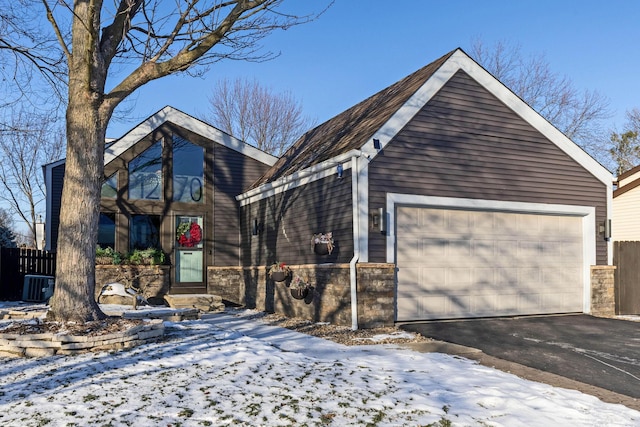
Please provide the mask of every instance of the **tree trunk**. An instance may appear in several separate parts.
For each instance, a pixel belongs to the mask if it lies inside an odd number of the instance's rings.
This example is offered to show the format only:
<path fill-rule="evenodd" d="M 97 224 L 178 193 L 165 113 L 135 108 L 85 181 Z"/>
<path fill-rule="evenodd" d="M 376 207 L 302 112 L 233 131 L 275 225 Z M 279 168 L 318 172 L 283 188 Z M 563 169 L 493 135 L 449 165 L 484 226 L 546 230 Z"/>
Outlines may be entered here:
<path fill-rule="evenodd" d="M 72 29 L 72 40 L 73 52 L 69 53 L 68 105 L 66 118 L 67 142 L 64 185 L 62 194 L 58 241 L 55 291 L 50 301 L 49 320 L 84 322 L 101 319 L 105 317 L 95 300 L 95 255 L 98 231 L 101 189 L 104 167 L 104 144 L 107 124 L 112 110 L 106 110 L 103 104 L 106 75 L 108 67 L 101 55 L 99 47 L 100 16 L 101 2 L 75 2 Z"/>
<path fill-rule="evenodd" d="M 62 196 L 57 255 L 57 271 L 54 296 L 50 299 L 49 320 L 83 322 L 101 319 L 105 317 L 95 300 L 95 255 L 99 219 L 100 193 L 103 175 L 103 157 L 105 130 L 99 115 L 99 109 L 95 103 L 83 95 L 75 97 L 77 101 L 69 104 L 67 112 L 67 146 L 64 184 Z"/>

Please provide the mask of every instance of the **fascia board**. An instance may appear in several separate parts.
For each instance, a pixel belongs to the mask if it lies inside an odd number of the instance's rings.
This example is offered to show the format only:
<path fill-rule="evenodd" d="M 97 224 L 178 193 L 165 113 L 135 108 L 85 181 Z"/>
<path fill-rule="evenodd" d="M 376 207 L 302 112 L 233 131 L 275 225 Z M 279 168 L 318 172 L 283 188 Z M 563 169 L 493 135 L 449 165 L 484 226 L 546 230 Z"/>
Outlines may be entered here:
<path fill-rule="evenodd" d="M 349 151 L 320 163 L 286 176 L 272 182 L 267 183 L 236 196 L 236 200 L 240 202 L 240 206 L 244 206 L 272 196 L 324 178 L 336 174 L 335 169 L 338 165 L 342 165 L 344 172 L 352 167 L 351 158 L 361 156 L 360 150 L 351 150 Z"/>
<path fill-rule="evenodd" d="M 203 122 L 172 107 L 168 106 L 153 115 L 131 130 L 121 138 L 115 142 L 105 150 L 105 166 L 166 122 L 170 122 L 193 132 L 263 163 L 272 166 L 277 161 L 277 157 L 268 154 Z"/>
<path fill-rule="evenodd" d="M 458 70 L 463 70 L 481 85 L 557 146 L 608 187 L 612 187 L 613 177 L 611 173 L 576 144 L 568 138 L 488 72 L 462 51 L 458 49 L 448 59 L 398 111 L 383 125 L 361 149 L 365 155 L 374 157 L 379 153 L 373 146 L 373 139 L 378 139 L 383 149 L 391 140 L 446 83 Z"/>

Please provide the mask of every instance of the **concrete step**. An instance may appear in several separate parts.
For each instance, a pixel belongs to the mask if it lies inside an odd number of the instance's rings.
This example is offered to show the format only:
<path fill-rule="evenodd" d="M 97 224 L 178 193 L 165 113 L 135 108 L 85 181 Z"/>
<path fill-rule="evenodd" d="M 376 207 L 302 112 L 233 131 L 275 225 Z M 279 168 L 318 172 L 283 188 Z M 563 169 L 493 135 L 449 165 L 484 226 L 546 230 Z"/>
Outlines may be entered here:
<path fill-rule="evenodd" d="M 194 308 L 204 312 L 217 312 L 224 311 L 225 307 L 221 297 L 216 295 L 204 294 L 176 294 L 170 295 L 168 294 L 163 297 L 170 307 L 182 309 L 183 308 Z"/>

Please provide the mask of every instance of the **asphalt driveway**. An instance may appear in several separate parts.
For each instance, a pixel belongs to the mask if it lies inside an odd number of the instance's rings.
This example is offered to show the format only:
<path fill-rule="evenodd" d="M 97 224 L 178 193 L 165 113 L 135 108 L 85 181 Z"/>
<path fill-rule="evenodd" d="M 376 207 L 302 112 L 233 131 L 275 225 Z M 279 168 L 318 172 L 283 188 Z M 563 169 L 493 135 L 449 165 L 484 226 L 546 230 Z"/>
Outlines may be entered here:
<path fill-rule="evenodd" d="M 551 316 L 421 322 L 399 325 L 403 329 L 439 340 L 478 349 L 490 356 L 551 373 L 633 398 L 640 398 L 640 322 L 600 318 L 584 315 L 567 315 L 563 316 Z"/>

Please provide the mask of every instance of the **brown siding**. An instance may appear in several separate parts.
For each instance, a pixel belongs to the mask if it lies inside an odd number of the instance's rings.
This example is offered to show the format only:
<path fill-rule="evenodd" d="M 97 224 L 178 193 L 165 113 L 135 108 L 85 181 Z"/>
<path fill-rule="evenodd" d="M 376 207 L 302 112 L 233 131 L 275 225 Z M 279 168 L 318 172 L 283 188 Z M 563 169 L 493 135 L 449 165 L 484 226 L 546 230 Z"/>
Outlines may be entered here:
<path fill-rule="evenodd" d="M 551 142 L 463 72 L 459 71 L 385 148 L 383 153 L 372 161 L 369 173 L 369 210 L 385 206 L 387 192 L 448 197 L 591 206 L 596 206 L 596 223 L 602 223 L 606 217 L 606 186 Z M 386 258 L 386 245 L 384 236 L 370 234 L 369 258 L 370 262 L 383 262 Z M 607 264 L 606 243 L 602 236 L 597 236 L 597 264 Z"/>
<path fill-rule="evenodd" d="M 205 248 L 206 266 L 236 266 L 240 265 L 239 218 L 239 205 L 234 196 L 239 194 L 268 169 L 267 165 L 192 132 L 170 123 L 165 124 L 133 146 L 105 168 L 105 176 L 109 176 L 117 171 L 119 175 L 119 188 L 117 200 L 102 199 L 101 210 L 122 213 L 119 217 L 117 249 L 124 251 L 128 250 L 128 215 L 139 213 L 159 215 L 163 217 L 161 230 L 163 250 L 173 256 L 175 234 L 174 215 L 203 215 L 205 219 Z M 172 193 L 171 164 L 165 161 L 163 165 L 164 187 L 164 200 L 155 201 L 141 200 L 127 201 L 128 162 L 147 148 L 156 140 L 176 134 L 191 142 L 205 147 L 205 202 L 201 204 L 171 202 Z M 165 143 L 164 156 L 170 151 Z"/>
<path fill-rule="evenodd" d="M 213 181 L 214 185 L 213 215 L 214 257 L 212 265 L 219 266 L 241 265 L 240 257 L 241 253 L 240 242 L 239 204 L 234 197 L 238 195 L 267 170 L 268 166 L 221 145 L 216 145 L 214 151 Z"/>
<path fill-rule="evenodd" d="M 351 173 L 345 173 L 345 177 L 341 179 L 331 176 L 257 202 L 243 208 L 242 213 L 244 264 L 248 266 L 267 266 L 277 261 L 294 264 L 347 263 L 353 256 L 353 238 L 351 192 Z M 311 249 L 311 238 L 314 233 L 332 232 L 335 243 L 335 248 L 332 255 L 316 256 Z M 257 235 L 252 235 L 252 222 L 255 217 L 261 225 L 261 232 Z"/>

